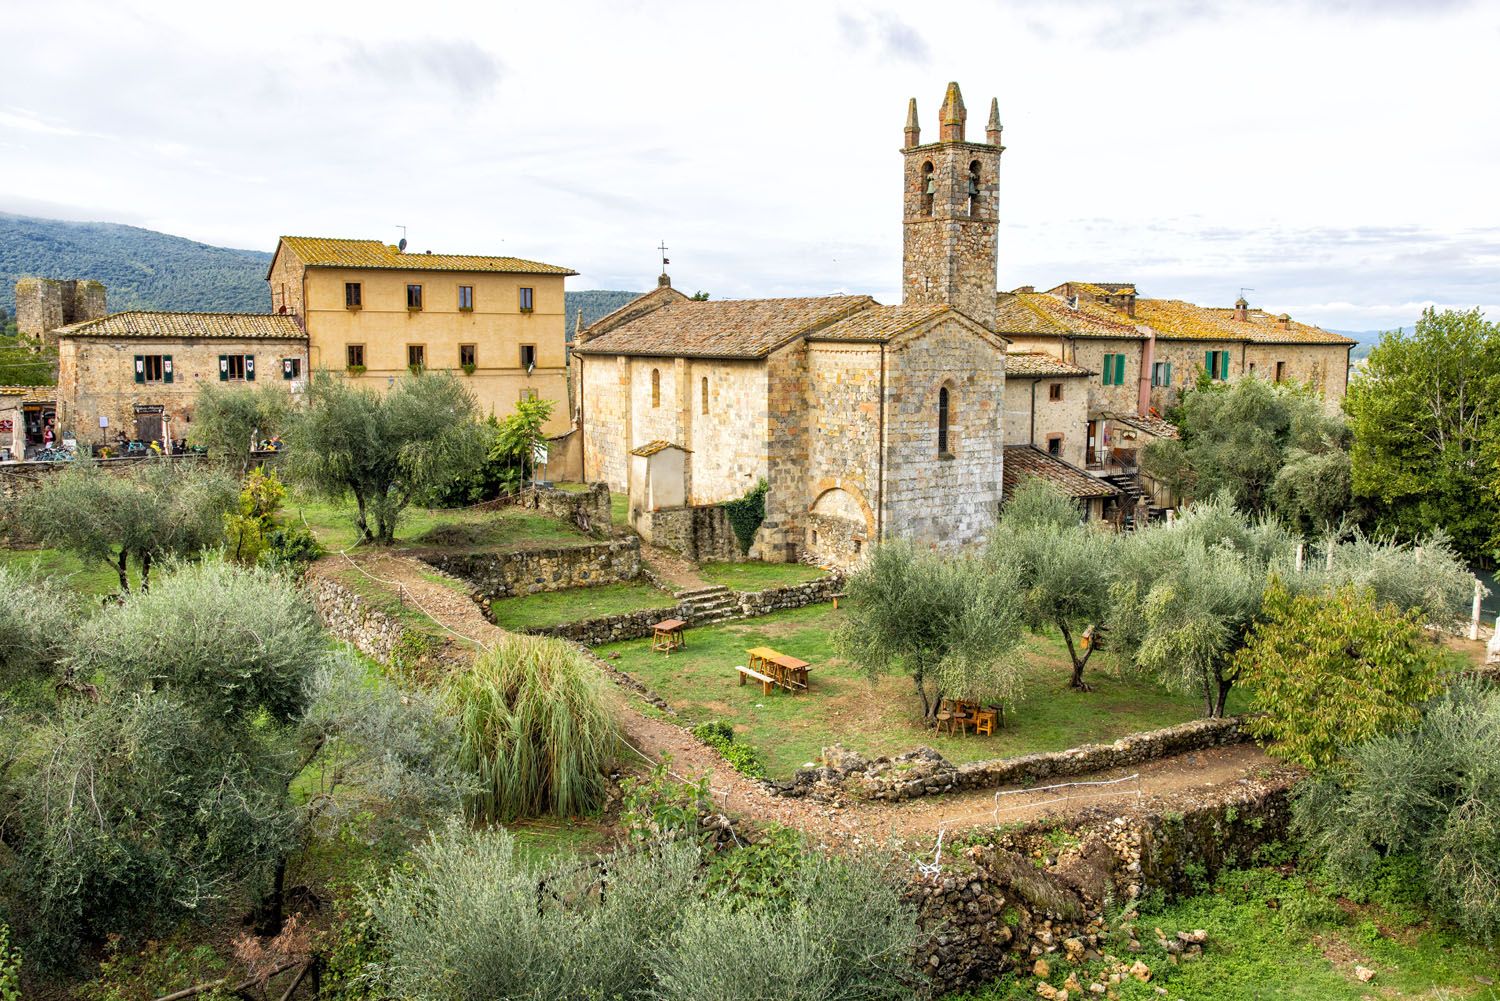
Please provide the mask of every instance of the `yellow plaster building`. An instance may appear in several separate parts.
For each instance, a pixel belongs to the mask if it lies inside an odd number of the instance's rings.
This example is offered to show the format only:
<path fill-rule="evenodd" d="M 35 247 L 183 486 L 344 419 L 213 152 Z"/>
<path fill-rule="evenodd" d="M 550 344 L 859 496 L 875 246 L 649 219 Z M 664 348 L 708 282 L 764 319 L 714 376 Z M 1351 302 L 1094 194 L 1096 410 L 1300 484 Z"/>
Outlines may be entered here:
<path fill-rule="evenodd" d="M 268 271 L 273 313 L 294 315 L 307 333 L 310 367 L 345 371 L 354 377 L 382 387 L 411 367 L 461 372 L 485 414 L 506 415 L 522 397 L 536 396 L 557 403 L 546 431 L 555 435 L 569 428 L 564 295 L 564 279 L 577 273 L 564 267 L 510 257 L 413 253 L 377 241 L 283 236 Z"/>

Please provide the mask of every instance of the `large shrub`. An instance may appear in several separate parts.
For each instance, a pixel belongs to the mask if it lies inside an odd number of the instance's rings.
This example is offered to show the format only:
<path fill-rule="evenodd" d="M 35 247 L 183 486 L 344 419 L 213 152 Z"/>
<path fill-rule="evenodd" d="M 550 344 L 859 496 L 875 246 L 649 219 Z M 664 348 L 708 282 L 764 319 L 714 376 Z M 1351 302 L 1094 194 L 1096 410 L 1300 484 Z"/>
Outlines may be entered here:
<path fill-rule="evenodd" d="M 1323 859 L 1334 874 L 1355 885 L 1383 865 L 1411 856 L 1422 863 L 1409 869 L 1432 906 L 1477 937 L 1492 938 L 1500 931 L 1500 754 L 1500 692 L 1487 685 L 1464 681 L 1428 705 L 1418 726 L 1403 733 L 1373 738 L 1350 749 L 1345 766 L 1329 771 L 1303 784 L 1294 803 L 1294 832 L 1302 841 L 1306 856 Z"/>
<path fill-rule="evenodd" d="M 603 804 L 606 770 L 618 749 L 618 727 L 606 701 L 603 679 L 572 646 L 554 639 L 508 634 L 450 682 L 450 692 L 459 720 L 462 764 L 477 778 L 478 790 L 469 800 L 472 814 L 482 819 L 506 821 L 546 813 L 567 816 L 593 812 Z"/>
<path fill-rule="evenodd" d="M 72 636 L 77 603 L 75 596 L 54 579 L 0 565 L 0 691 L 10 690 L 20 681 L 47 671 L 66 651 Z"/>

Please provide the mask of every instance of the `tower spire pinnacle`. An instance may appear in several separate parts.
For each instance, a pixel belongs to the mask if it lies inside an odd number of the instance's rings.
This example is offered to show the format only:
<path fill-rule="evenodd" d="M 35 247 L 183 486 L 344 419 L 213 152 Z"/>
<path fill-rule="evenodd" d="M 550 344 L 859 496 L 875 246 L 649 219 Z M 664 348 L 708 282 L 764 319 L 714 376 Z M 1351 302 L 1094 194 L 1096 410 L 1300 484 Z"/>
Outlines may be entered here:
<path fill-rule="evenodd" d="M 943 104 L 940 110 L 940 140 L 964 142 L 967 114 L 958 83 L 950 82 L 947 87 Z"/>
<path fill-rule="evenodd" d="M 908 112 L 904 133 L 906 148 L 911 148 L 920 144 L 920 129 L 918 118 L 917 99 L 914 97 L 909 99 Z"/>
<path fill-rule="evenodd" d="M 1000 120 L 998 108 L 998 98 L 992 98 L 989 117 L 986 129 L 986 140 L 989 145 L 1000 146 L 1001 142 L 1002 126 Z"/>

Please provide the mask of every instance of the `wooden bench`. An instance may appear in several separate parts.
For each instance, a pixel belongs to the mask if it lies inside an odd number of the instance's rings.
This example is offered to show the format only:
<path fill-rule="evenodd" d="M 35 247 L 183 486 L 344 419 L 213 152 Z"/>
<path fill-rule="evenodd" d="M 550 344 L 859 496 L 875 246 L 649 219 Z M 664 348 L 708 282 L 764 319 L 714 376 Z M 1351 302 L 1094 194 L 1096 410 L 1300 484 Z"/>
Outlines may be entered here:
<path fill-rule="evenodd" d="M 774 678 L 745 666 L 738 666 L 736 669 L 739 674 L 739 683 L 742 687 L 749 677 L 761 682 L 763 695 L 769 695 L 775 682 Z"/>
<path fill-rule="evenodd" d="M 839 601 L 846 598 L 847 596 L 845 592 L 837 592 L 832 595 L 832 608 L 836 611 L 839 606 Z"/>

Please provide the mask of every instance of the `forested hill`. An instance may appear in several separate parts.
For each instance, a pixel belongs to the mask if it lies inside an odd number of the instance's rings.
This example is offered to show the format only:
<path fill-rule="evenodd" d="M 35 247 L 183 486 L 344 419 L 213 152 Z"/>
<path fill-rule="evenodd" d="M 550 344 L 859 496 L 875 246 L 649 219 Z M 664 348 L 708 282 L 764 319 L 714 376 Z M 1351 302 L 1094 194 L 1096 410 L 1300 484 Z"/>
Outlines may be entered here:
<path fill-rule="evenodd" d="M 265 275 L 271 256 L 268 252 L 222 248 L 137 227 L 108 223 L 79 223 L 0 213 L 0 310 L 14 314 L 14 283 L 21 276 L 95 279 L 107 285 L 107 305 L 111 312 L 135 308 L 244 312 L 264 312 L 270 308 Z"/>
<path fill-rule="evenodd" d="M 587 326 L 643 294 L 638 292 L 603 290 L 585 290 L 565 292 L 565 308 L 567 316 L 567 335 L 570 340 L 575 332 L 578 310 L 582 308 L 584 325 Z"/>

